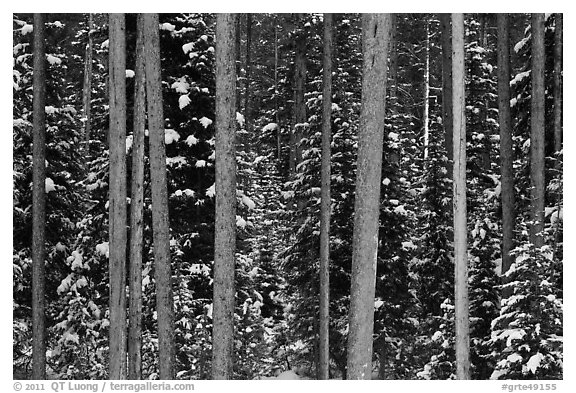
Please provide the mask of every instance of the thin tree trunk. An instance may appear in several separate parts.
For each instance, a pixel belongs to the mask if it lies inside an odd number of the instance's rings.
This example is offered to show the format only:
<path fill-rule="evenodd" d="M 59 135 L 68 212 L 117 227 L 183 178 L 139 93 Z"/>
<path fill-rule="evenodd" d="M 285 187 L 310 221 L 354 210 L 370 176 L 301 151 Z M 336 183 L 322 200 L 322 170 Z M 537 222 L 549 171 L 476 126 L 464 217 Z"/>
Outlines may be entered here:
<path fill-rule="evenodd" d="M 145 111 L 145 88 L 144 37 L 143 15 L 139 14 L 137 21 L 136 57 L 135 66 L 134 120 L 132 151 L 132 175 L 130 216 L 131 230 L 130 235 L 129 306 L 128 360 L 128 378 L 132 380 L 138 380 L 142 378 L 142 360 L 141 355 L 142 337 L 142 249 L 143 239 L 144 155 Z"/>
<path fill-rule="evenodd" d="M 329 274 L 330 212 L 331 206 L 330 187 L 331 127 L 332 85 L 332 61 L 333 21 L 332 14 L 324 13 L 324 40 L 323 63 L 323 102 L 322 135 L 321 170 L 321 195 L 320 218 L 320 305 L 319 328 L 319 379 L 329 379 Z"/>
<path fill-rule="evenodd" d="M 235 45 L 236 61 L 236 73 L 237 79 L 236 90 L 237 94 L 236 101 L 236 110 L 238 113 L 242 113 L 242 109 L 241 106 L 242 100 L 240 99 L 241 95 L 241 85 L 239 80 L 241 77 L 242 66 L 241 45 L 241 14 L 238 14 L 236 21 L 236 34 L 235 39 L 236 47 Z"/>
<path fill-rule="evenodd" d="M 562 150 L 562 115 L 563 95 L 562 82 L 563 60 L 563 13 L 556 13 L 556 22 L 554 40 L 554 109 L 553 113 L 554 121 L 554 149 L 557 153 Z"/>
<path fill-rule="evenodd" d="M 544 43 L 544 14 L 532 14 L 532 87 L 531 110 L 531 142 L 530 146 L 531 154 L 531 179 L 532 183 L 531 194 L 532 224 L 530 227 L 530 241 L 538 248 L 544 245 L 543 231 L 544 227 L 544 204 L 545 200 L 544 167 L 545 94 L 544 71 L 545 58 Z"/>
<path fill-rule="evenodd" d="M 125 159 L 126 129 L 126 102 L 125 73 L 126 67 L 125 14 L 110 14 L 109 18 L 110 40 L 109 46 L 110 70 L 110 96 L 109 100 L 110 110 L 110 131 L 109 135 L 110 163 L 110 174 L 109 233 L 110 295 L 110 324 L 109 337 L 110 352 L 109 375 L 110 379 L 126 379 L 126 270 L 125 266 L 127 233 L 126 228 L 126 163 Z"/>
<path fill-rule="evenodd" d="M 144 25 L 144 42 L 146 90 L 148 114 L 150 153 L 150 164 L 154 253 L 157 307 L 159 357 L 159 370 L 161 379 L 174 379 L 174 318 L 171 273 L 170 244 L 166 166 L 165 136 L 161 73 L 159 29 L 159 15 L 146 13 L 143 17 Z"/>
<path fill-rule="evenodd" d="M 424 157 L 425 161 L 428 157 L 429 143 L 429 99 L 430 77 L 430 57 L 429 48 L 430 44 L 429 37 L 429 23 L 426 19 L 425 34 L 426 34 L 425 41 L 425 58 L 424 81 L 424 100 L 423 119 L 424 141 Z"/>
<path fill-rule="evenodd" d="M 236 78 L 234 65 L 235 14 L 217 14 L 216 29 L 216 39 L 218 43 L 216 50 L 216 182 L 215 252 L 214 267 L 213 336 L 212 379 L 231 379 L 233 365 L 234 319 L 234 289 L 236 234 L 236 178 L 235 137 L 235 97 L 227 92 L 234 91 Z"/>
<path fill-rule="evenodd" d="M 397 34 L 398 36 L 397 27 L 399 22 L 399 18 L 398 14 L 392 14 L 392 29 L 391 33 L 390 54 L 390 84 L 389 91 L 391 112 L 396 115 L 397 111 L 397 94 L 398 64 L 398 45 Z"/>
<path fill-rule="evenodd" d="M 479 41 L 479 45 L 483 48 L 487 48 L 488 38 L 488 25 L 487 14 L 483 13 L 479 15 L 480 22 Z"/>
<path fill-rule="evenodd" d="M 32 366 L 32 378 L 36 380 L 42 380 L 46 378 L 45 303 L 45 228 L 46 222 L 45 201 L 45 101 L 46 87 L 44 21 L 43 14 L 36 13 L 33 17 L 33 149 L 32 231 Z"/>
<path fill-rule="evenodd" d="M 84 134 L 86 146 L 86 152 L 89 152 L 89 143 L 91 131 L 91 101 L 92 79 L 92 69 L 93 47 L 92 31 L 93 27 L 93 16 L 90 12 L 89 16 L 88 29 L 88 41 L 86 46 L 85 63 L 84 75 L 83 92 L 83 112 L 85 120 L 84 129 Z"/>
<path fill-rule="evenodd" d="M 294 113 L 294 128 L 291 136 L 290 174 L 295 177 L 297 165 L 301 162 L 301 150 L 300 143 L 303 136 L 304 124 L 307 119 L 305 101 L 304 97 L 305 93 L 306 75 L 307 71 L 306 66 L 306 37 L 302 31 L 296 37 L 295 63 Z M 301 13 L 298 18 L 299 24 L 303 19 Z"/>
<path fill-rule="evenodd" d="M 468 288 L 467 244 L 466 170 L 466 145 L 465 102 L 465 88 L 464 77 L 465 73 L 464 60 L 464 14 L 452 14 L 452 55 L 453 99 L 452 104 L 453 108 L 453 128 L 454 132 L 453 145 L 454 156 L 453 171 L 454 240 L 455 284 L 456 363 L 457 379 L 470 379 L 469 340 L 469 311 Z"/>
<path fill-rule="evenodd" d="M 453 127 L 452 104 L 452 44 L 451 39 L 452 29 L 451 25 L 450 14 L 439 14 L 441 33 L 442 59 L 442 104 L 443 114 L 442 121 L 445 134 L 445 146 L 448 157 L 447 173 L 450 178 L 452 177 L 453 149 Z"/>
<path fill-rule="evenodd" d="M 277 145 L 277 157 L 279 164 L 281 161 L 281 130 L 279 116 L 279 103 L 278 68 L 279 61 L 278 44 L 278 26 L 275 18 L 274 32 L 275 36 L 274 45 L 274 83 L 275 89 L 274 94 L 275 116 L 276 123 L 277 125 L 276 129 Z"/>
<path fill-rule="evenodd" d="M 372 362 L 374 303 L 378 238 L 380 186 L 385 112 L 387 58 L 391 26 L 391 14 L 362 14 L 363 67 L 362 90 L 362 106 L 358 139 L 358 153 L 354 226 L 348 346 L 347 370 L 347 379 L 371 379 Z"/>
<path fill-rule="evenodd" d="M 251 54 L 252 32 L 252 14 L 247 12 L 246 17 L 246 69 L 244 106 L 245 126 L 245 130 L 247 131 L 246 138 L 245 149 L 248 150 L 249 148 L 249 136 L 251 123 L 250 92 L 251 63 Z"/>
<path fill-rule="evenodd" d="M 502 233 L 503 237 L 502 248 L 502 263 L 501 274 L 504 275 L 511 266 L 513 259 L 510 253 L 514 246 L 515 206 L 513 160 L 512 127 L 511 122 L 510 99 L 510 58 L 508 14 L 497 13 L 498 45 L 498 94 L 500 133 L 501 186 L 502 210 Z M 511 291 L 504 291 L 504 299 Z"/>

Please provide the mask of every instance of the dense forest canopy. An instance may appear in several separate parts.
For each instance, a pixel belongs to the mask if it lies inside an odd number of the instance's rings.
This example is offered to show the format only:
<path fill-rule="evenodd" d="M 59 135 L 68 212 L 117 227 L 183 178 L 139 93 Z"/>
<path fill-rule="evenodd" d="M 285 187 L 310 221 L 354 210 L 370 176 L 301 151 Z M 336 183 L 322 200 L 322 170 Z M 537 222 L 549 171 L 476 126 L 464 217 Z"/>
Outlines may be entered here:
<path fill-rule="evenodd" d="M 13 14 L 13 374 L 15 379 L 258 379 L 277 377 L 297 379 L 563 379 L 563 261 L 562 14 L 355 14 L 287 13 L 210 14 L 206 13 L 121 14 Z"/>

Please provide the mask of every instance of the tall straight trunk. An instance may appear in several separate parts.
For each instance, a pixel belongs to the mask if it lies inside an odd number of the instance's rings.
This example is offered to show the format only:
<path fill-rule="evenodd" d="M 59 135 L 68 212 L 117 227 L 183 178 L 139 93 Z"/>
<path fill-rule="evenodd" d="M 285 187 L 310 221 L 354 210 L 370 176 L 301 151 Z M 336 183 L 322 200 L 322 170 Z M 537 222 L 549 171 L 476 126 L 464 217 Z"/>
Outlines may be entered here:
<path fill-rule="evenodd" d="M 161 70 L 159 30 L 159 14 L 147 13 L 143 15 L 146 92 L 148 113 L 151 186 L 155 273 L 156 287 L 160 379 L 174 379 L 174 318 L 171 273 L 170 244 L 166 166 L 165 138 Z"/>
<path fill-rule="evenodd" d="M 301 161 L 301 150 L 300 143 L 303 136 L 304 124 L 307 119 L 305 101 L 305 89 L 307 69 L 306 66 L 306 37 L 302 31 L 295 37 L 295 53 L 294 94 L 294 128 L 291 134 L 290 146 L 291 150 L 290 155 L 290 173 L 293 177 L 296 173 L 296 167 Z M 299 25 L 303 19 L 302 14 L 299 14 L 298 21 Z"/>
<path fill-rule="evenodd" d="M 424 157 L 425 161 L 428 157 L 429 143 L 429 99 L 430 77 L 430 52 L 429 45 L 430 47 L 429 34 L 429 23 L 426 19 L 425 34 L 426 34 L 425 41 L 425 57 L 424 80 L 424 84 L 423 88 L 424 92 L 424 102 L 423 117 L 424 143 Z"/>
<path fill-rule="evenodd" d="M 514 246 L 515 206 L 513 160 L 512 127 L 511 122 L 510 99 L 510 60 L 509 29 L 508 14 L 498 13 L 497 18 L 498 44 L 497 42 L 498 60 L 498 103 L 500 130 L 501 187 L 502 209 L 502 233 L 503 237 L 502 246 L 502 266 L 501 271 L 502 275 L 507 272 L 511 265 L 513 259 L 510 253 Z"/>
<path fill-rule="evenodd" d="M 144 37 L 143 14 L 138 14 L 137 28 L 135 74 L 134 113 L 133 141 L 132 146 L 132 174 L 130 216 L 131 231 L 130 236 L 129 303 L 128 361 L 128 378 L 132 380 L 139 380 L 142 376 L 142 360 L 141 355 L 142 337 L 142 250 L 143 238 L 144 158 L 145 110 L 145 87 Z"/>
<path fill-rule="evenodd" d="M 90 135 L 90 129 L 91 115 L 90 113 L 92 97 L 92 25 L 94 24 L 92 14 L 89 14 L 88 19 L 88 41 L 86 44 L 86 54 L 84 58 L 84 84 L 82 90 L 82 104 L 85 121 L 84 126 L 84 136 L 86 143 L 86 151 L 89 151 Z"/>
<path fill-rule="evenodd" d="M 110 308 L 110 319 L 109 340 L 110 352 L 109 375 L 110 379 L 126 379 L 126 270 L 125 266 L 127 233 L 126 228 L 126 197 L 127 193 L 126 178 L 126 95 L 125 78 L 126 63 L 125 14 L 110 14 L 109 19 L 109 57 L 110 61 L 109 70 L 110 81 L 109 86 L 110 124 L 109 139 L 110 161 L 110 186 L 109 220 Z"/>
<path fill-rule="evenodd" d="M 218 44 L 216 49 L 216 171 L 215 244 L 213 298 L 213 338 L 212 379 L 232 379 L 233 358 L 235 289 L 234 284 L 236 236 L 236 168 L 235 145 L 235 96 L 228 93 L 235 90 L 236 75 L 235 77 L 234 58 L 235 14 L 217 14 L 216 27 L 216 40 Z"/>
<path fill-rule="evenodd" d="M 389 68 L 390 76 L 390 82 L 389 92 L 391 108 L 392 113 L 397 113 L 397 94 L 398 64 L 398 52 L 397 27 L 399 22 L 399 18 L 398 14 L 392 14 L 392 29 L 391 33 L 390 54 L 390 64 Z"/>
<path fill-rule="evenodd" d="M 45 329 L 45 227 L 46 223 L 45 202 L 45 98 L 46 87 L 44 18 L 43 14 L 36 13 L 33 17 L 33 147 L 32 212 L 32 346 L 32 378 L 38 380 L 46 379 L 46 352 Z"/>
<path fill-rule="evenodd" d="M 532 184 L 531 193 L 532 224 L 530 227 L 530 240 L 536 247 L 540 247 L 544 245 L 543 231 L 544 229 L 544 209 L 545 195 L 544 172 L 544 141 L 545 119 L 545 91 L 544 72 L 545 60 L 544 37 L 544 14 L 532 14 L 532 87 L 531 110 L 531 142 L 530 146 L 531 156 L 531 180 Z"/>
<path fill-rule="evenodd" d="M 246 69 L 245 88 L 244 107 L 245 125 L 245 129 L 248 133 L 246 137 L 246 144 L 248 144 L 249 139 L 249 135 L 251 123 L 251 112 L 250 103 L 251 99 L 250 95 L 251 93 L 250 89 L 251 67 L 251 57 L 252 35 L 252 14 L 247 12 L 246 17 Z"/>
<path fill-rule="evenodd" d="M 489 15 L 485 13 L 483 13 L 479 15 L 480 20 L 479 39 L 479 44 L 482 48 L 486 48 L 487 47 L 488 39 L 488 27 L 489 29 L 487 15 Z"/>
<path fill-rule="evenodd" d="M 468 277 L 467 250 L 467 228 L 466 183 L 466 146 L 465 85 L 464 78 L 465 74 L 464 59 L 464 14 L 452 14 L 452 55 L 453 99 L 452 103 L 453 115 L 453 128 L 454 132 L 453 145 L 454 158 L 453 169 L 453 197 L 454 219 L 454 250 L 455 272 L 455 313 L 456 335 L 456 370 L 458 379 L 470 379 L 469 322 Z"/>
<path fill-rule="evenodd" d="M 330 182 L 331 170 L 330 166 L 331 148 L 331 117 L 332 95 L 332 61 L 333 21 L 332 14 L 324 13 L 324 40 L 323 63 L 323 96 L 322 129 L 321 176 L 320 235 L 320 288 L 319 333 L 319 379 L 329 379 L 329 267 L 330 219 L 331 199 Z"/>
<path fill-rule="evenodd" d="M 442 120 L 445 136 L 445 146 L 448 157 L 447 173 L 450 178 L 452 176 L 453 148 L 453 127 L 452 104 L 452 46 L 451 37 L 452 31 L 450 14 L 439 14 L 441 34 L 442 58 L 442 107 L 443 113 Z"/>
<path fill-rule="evenodd" d="M 86 47 L 84 75 L 83 90 L 83 114 L 85 119 L 84 130 L 84 134 L 87 153 L 89 150 L 89 144 L 91 129 L 91 101 L 92 79 L 92 69 L 93 47 L 92 28 L 93 30 L 93 16 L 90 12 L 89 16 L 88 27 L 88 39 Z"/>
<path fill-rule="evenodd" d="M 556 22 L 554 38 L 554 99 L 554 108 L 553 112 L 554 124 L 554 151 L 559 152 L 562 148 L 562 116 L 563 94 L 562 83 L 563 61 L 563 13 L 556 13 Z"/>
<path fill-rule="evenodd" d="M 235 46 L 236 71 L 236 75 L 239 79 L 241 75 L 242 64 L 241 47 L 241 18 L 239 13 L 236 22 L 236 30 L 235 41 L 236 47 Z M 239 82 L 236 85 L 236 90 L 237 94 L 236 101 L 236 111 L 241 114 L 242 110 L 241 106 L 242 100 L 240 99 L 241 95 L 241 86 Z"/>
<path fill-rule="evenodd" d="M 385 116 L 386 81 L 387 60 L 391 26 L 391 14 L 362 14 L 363 67 L 362 90 L 362 104 L 358 142 L 358 153 L 354 216 L 354 224 L 350 307 L 349 322 L 347 370 L 347 379 L 371 379 L 372 364 L 374 303 L 378 239 L 380 190 L 384 124 Z"/>
<path fill-rule="evenodd" d="M 279 103 L 278 70 L 279 59 L 278 46 L 278 26 L 275 18 L 274 31 L 275 38 L 274 41 L 274 91 L 275 118 L 277 126 L 276 128 L 277 148 L 277 157 L 279 164 L 281 161 L 281 131 L 279 115 Z"/>

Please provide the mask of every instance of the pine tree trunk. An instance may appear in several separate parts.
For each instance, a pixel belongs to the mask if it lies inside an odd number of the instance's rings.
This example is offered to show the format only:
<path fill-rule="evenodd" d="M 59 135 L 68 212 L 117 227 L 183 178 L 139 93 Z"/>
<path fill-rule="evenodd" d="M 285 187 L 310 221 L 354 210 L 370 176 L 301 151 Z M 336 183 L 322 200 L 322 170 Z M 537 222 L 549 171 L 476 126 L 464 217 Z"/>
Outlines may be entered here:
<path fill-rule="evenodd" d="M 132 151 L 132 175 L 130 215 L 131 230 L 130 235 L 129 308 L 128 359 L 128 379 L 133 380 L 138 380 L 142 378 L 142 360 L 141 355 L 142 337 L 142 260 L 144 191 L 144 144 L 145 122 L 145 88 L 144 37 L 143 14 L 139 14 L 137 21 L 136 57 L 135 66 L 134 120 Z"/>
<path fill-rule="evenodd" d="M 235 14 L 217 14 L 216 29 L 216 40 L 218 44 L 216 48 L 216 179 L 215 253 L 214 265 L 213 336 L 212 379 L 232 379 L 233 360 L 235 288 L 234 283 L 236 236 L 236 169 L 235 146 L 235 96 L 228 93 L 234 91 L 236 80 L 234 62 Z"/>
<path fill-rule="evenodd" d="M 424 157 L 425 161 L 428 157 L 429 143 L 429 99 L 430 77 L 430 53 L 429 45 L 430 47 L 429 34 L 429 23 L 426 19 L 425 38 L 425 57 L 424 80 L 424 84 L 423 88 L 424 92 L 424 102 L 423 117 L 424 143 Z"/>
<path fill-rule="evenodd" d="M 236 90 L 237 94 L 236 99 L 236 110 L 238 113 L 242 113 L 241 102 L 242 104 L 241 95 L 241 85 L 240 83 L 242 67 L 241 44 L 241 14 L 238 14 L 236 21 L 236 34 L 235 39 L 236 47 L 235 45 L 236 73 L 237 79 Z"/>
<path fill-rule="evenodd" d="M 454 138 L 453 143 L 454 160 L 453 167 L 453 196 L 454 218 L 454 250 L 455 272 L 455 313 L 456 335 L 456 370 L 458 379 L 470 379 L 469 320 L 468 277 L 467 252 L 466 161 L 465 86 L 464 78 L 465 74 L 464 59 L 464 14 L 452 14 L 452 67 L 453 89 L 452 95 L 453 123 Z"/>
<path fill-rule="evenodd" d="M 532 223 L 530 227 L 530 241 L 538 248 L 544 245 L 543 231 L 544 227 L 544 204 L 545 200 L 544 163 L 545 97 L 544 68 L 545 62 L 544 39 L 544 14 L 532 14 L 532 87 L 531 110 L 531 137 L 530 141 L 531 161 L 531 180 L 532 184 L 531 193 L 531 197 Z"/>
<path fill-rule="evenodd" d="M 32 193 L 32 346 L 32 379 L 43 381 L 46 377 L 45 302 L 45 228 L 46 222 L 45 199 L 45 103 L 46 87 L 44 21 L 43 14 L 36 13 L 33 17 L 33 155 L 32 182 L 33 186 Z"/>
<path fill-rule="evenodd" d="M 86 47 L 84 75 L 83 90 L 83 112 L 85 120 L 84 129 L 84 134 L 86 146 L 86 151 L 89 152 L 89 145 L 91 130 L 91 101 L 92 79 L 92 69 L 93 47 L 92 31 L 93 25 L 93 16 L 90 12 L 89 16 L 88 29 L 88 41 Z"/>
<path fill-rule="evenodd" d="M 143 17 L 144 23 L 144 44 L 146 91 L 148 114 L 150 163 L 154 252 L 157 307 L 159 358 L 159 372 L 160 378 L 165 380 L 174 379 L 174 318 L 171 273 L 170 244 L 166 166 L 165 138 L 161 70 L 159 30 L 159 15 L 146 13 Z"/>
<path fill-rule="evenodd" d="M 554 122 L 554 151 L 558 152 L 562 150 L 562 118 L 563 94 L 562 83 L 563 61 L 563 13 L 556 13 L 556 22 L 554 38 L 554 108 L 553 112 Z"/>
<path fill-rule="evenodd" d="M 307 69 L 306 66 L 306 38 L 303 32 L 299 32 L 296 38 L 294 86 L 294 128 L 291 136 L 290 175 L 296 176 L 296 167 L 301 161 L 301 157 L 302 153 L 300 143 L 303 136 L 304 124 L 307 119 L 305 101 L 305 89 Z M 301 13 L 298 18 L 299 24 L 303 19 Z"/>
<path fill-rule="evenodd" d="M 392 29 L 391 33 L 390 54 L 390 64 L 389 68 L 390 76 L 390 84 L 389 91 L 391 112 L 396 115 L 397 111 L 397 97 L 398 61 L 398 51 L 397 26 L 399 22 L 399 18 L 398 14 L 392 14 Z"/>
<path fill-rule="evenodd" d="M 513 151 L 510 100 L 510 55 L 508 14 L 497 13 L 498 45 L 498 96 L 500 132 L 501 187 L 502 209 L 502 233 L 503 237 L 502 248 L 502 263 L 501 274 L 504 275 L 510 267 L 513 259 L 510 253 L 514 246 L 515 204 L 513 162 Z M 510 291 L 504 291 L 504 298 L 506 298 Z"/>
<path fill-rule="evenodd" d="M 275 116 L 277 127 L 276 126 L 277 148 L 277 156 L 279 165 L 281 161 L 281 131 L 279 113 L 279 103 L 278 68 L 279 61 L 278 44 L 278 28 L 277 23 L 275 18 L 274 31 L 275 36 L 274 43 L 274 83 L 275 89 L 274 94 Z"/>
<path fill-rule="evenodd" d="M 445 134 L 445 146 L 448 157 L 447 173 L 450 178 L 452 176 L 453 150 L 453 127 L 452 104 L 452 44 L 451 39 L 452 29 L 451 25 L 450 14 L 439 14 L 441 34 L 442 58 L 442 104 L 443 114 L 442 121 Z"/>
<path fill-rule="evenodd" d="M 250 88 L 251 68 L 252 25 L 252 14 L 247 12 L 246 17 L 246 59 L 245 98 L 244 105 L 245 127 L 246 132 L 247 130 L 245 145 L 245 150 L 248 151 L 249 149 L 249 140 L 251 121 L 251 113 L 250 102 L 251 98 L 250 96 L 251 92 Z"/>
<path fill-rule="evenodd" d="M 362 14 L 363 67 L 362 90 L 362 106 L 358 139 L 358 155 L 354 215 L 354 226 L 348 345 L 347 372 L 347 379 L 371 379 L 372 363 L 374 304 L 378 239 L 380 186 L 385 112 L 387 56 L 391 25 L 391 14 Z"/>
<path fill-rule="evenodd" d="M 332 57 L 333 25 L 332 14 L 324 13 L 324 40 L 323 63 L 323 97 L 322 132 L 321 173 L 321 195 L 320 218 L 320 304 L 319 327 L 319 379 L 325 380 L 329 378 L 329 263 L 330 257 L 329 253 L 330 237 L 330 211 L 331 207 L 330 184 L 331 130 L 332 82 Z"/>
<path fill-rule="evenodd" d="M 110 160 L 110 189 L 109 217 L 110 311 L 110 322 L 109 337 L 110 352 L 109 379 L 126 379 L 126 371 L 126 248 L 127 235 L 126 226 L 126 152 L 125 148 L 126 140 L 126 100 L 125 75 L 126 65 L 125 14 L 110 14 L 109 19 L 109 52 L 110 64 L 109 68 L 110 88 L 110 127 L 109 138 Z"/>

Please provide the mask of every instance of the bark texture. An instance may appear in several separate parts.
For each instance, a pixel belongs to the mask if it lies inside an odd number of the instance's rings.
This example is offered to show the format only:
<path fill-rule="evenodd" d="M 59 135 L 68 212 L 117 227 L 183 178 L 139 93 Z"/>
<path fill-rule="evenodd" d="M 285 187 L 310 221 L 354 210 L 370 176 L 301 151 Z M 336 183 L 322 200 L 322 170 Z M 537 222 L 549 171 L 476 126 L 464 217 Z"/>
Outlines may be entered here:
<path fill-rule="evenodd" d="M 93 16 L 90 12 L 89 16 L 88 27 L 88 39 L 86 47 L 83 89 L 83 112 L 85 119 L 84 130 L 84 134 L 86 145 L 86 151 L 89 152 L 89 143 L 91 131 L 91 101 L 92 79 L 92 70 L 93 48 L 92 30 L 93 26 Z"/>
<path fill-rule="evenodd" d="M 383 139 L 385 112 L 387 58 L 391 27 L 391 14 L 362 14 L 363 65 L 362 92 L 362 104 L 358 142 L 358 153 L 353 243 L 352 267 L 347 366 L 347 379 L 370 379 L 372 370 L 373 330 L 377 248 L 378 244 L 379 208 Z"/>
<path fill-rule="evenodd" d="M 544 79 L 545 65 L 544 30 L 544 14 L 532 14 L 532 74 L 531 123 L 531 137 L 530 141 L 531 163 L 531 196 L 532 224 L 530 227 L 530 240 L 536 247 L 540 247 L 544 245 L 543 231 L 544 225 L 545 186 L 544 173 L 544 161 L 545 157 L 544 146 L 545 122 L 545 83 Z"/>
<path fill-rule="evenodd" d="M 430 51 L 429 28 L 429 24 L 426 20 L 426 24 L 425 33 L 426 34 L 425 41 L 425 57 L 424 80 L 424 84 L 423 88 L 424 94 L 424 100 L 423 118 L 424 148 L 424 157 L 425 161 L 428 157 L 429 141 L 429 101 L 430 79 Z"/>
<path fill-rule="evenodd" d="M 231 379 L 233 366 L 234 320 L 235 293 L 234 278 L 236 238 L 236 177 L 235 136 L 236 130 L 234 109 L 236 105 L 234 92 L 236 79 L 234 61 L 235 14 L 218 14 L 216 24 L 216 164 L 216 182 L 215 186 L 216 196 L 214 279 L 213 306 L 213 340 L 212 379 Z"/>
<path fill-rule="evenodd" d="M 110 319 L 109 338 L 110 352 L 109 375 L 110 379 L 126 379 L 126 337 L 126 248 L 127 241 L 126 220 L 126 153 L 125 147 L 126 141 L 126 96 L 125 79 L 126 61 L 125 14 L 109 14 L 109 60 L 109 75 L 110 81 L 109 88 L 110 124 L 109 139 L 110 161 L 110 174 L 109 191 L 110 195 L 109 212 L 109 229 Z"/>
<path fill-rule="evenodd" d="M 450 14 L 439 14 L 441 34 L 442 58 L 442 108 L 443 112 L 442 121 L 445 134 L 445 146 L 448 158 L 447 173 L 450 178 L 452 175 L 453 149 L 453 127 L 452 104 L 452 44 L 451 37 L 452 31 Z"/>
<path fill-rule="evenodd" d="M 322 135 L 321 170 L 321 195 L 320 218 L 320 282 L 319 339 L 319 379 L 325 380 L 329 378 L 329 282 L 330 240 L 330 211 L 331 207 L 330 184 L 331 170 L 330 166 L 331 148 L 331 123 L 332 89 L 332 71 L 333 21 L 332 14 L 324 14 L 324 39 L 323 62 L 323 90 Z"/>
<path fill-rule="evenodd" d="M 251 125 L 252 121 L 251 116 L 251 91 L 250 87 L 251 69 L 251 65 L 252 29 L 252 14 L 247 12 L 246 17 L 246 58 L 245 91 L 244 113 L 245 119 L 245 129 L 247 132 L 245 145 L 247 150 L 249 149 L 249 144 Z"/>
<path fill-rule="evenodd" d="M 148 14 L 143 15 L 144 25 L 144 44 L 146 91 L 148 114 L 150 153 L 150 163 L 154 252 L 157 307 L 159 354 L 159 371 L 160 379 L 174 379 L 174 318 L 171 273 L 170 244 L 166 166 L 165 136 L 160 57 L 159 22 L 158 14 Z"/>
<path fill-rule="evenodd" d="M 453 88 L 452 96 L 453 122 L 453 129 L 454 133 L 453 142 L 454 161 L 453 166 L 453 193 L 455 284 L 456 362 L 456 373 L 458 379 L 470 379 L 469 320 L 468 279 L 467 248 L 467 235 L 466 176 L 466 136 L 465 93 L 464 36 L 464 14 L 452 14 L 452 66 Z"/>
<path fill-rule="evenodd" d="M 134 120 L 132 151 L 132 167 L 130 217 L 131 230 L 130 235 L 129 301 L 128 363 L 128 378 L 132 380 L 138 380 L 142 378 L 142 360 L 141 355 L 142 337 L 142 263 L 144 188 L 144 144 L 145 122 L 145 88 L 144 37 L 143 15 L 139 14 L 137 21 L 136 57 L 135 66 Z"/>
<path fill-rule="evenodd" d="M 563 92 L 562 84 L 563 62 L 563 14 L 559 12 L 556 16 L 556 22 L 554 40 L 554 72 L 553 76 L 554 86 L 554 108 L 553 112 L 554 122 L 554 149 L 557 153 L 562 150 L 562 136 Z"/>
<path fill-rule="evenodd" d="M 45 329 L 45 225 L 46 221 L 45 204 L 45 110 L 46 83 L 45 58 L 45 31 L 43 14 L 36 13 L 33 17 L 33 132 L 32 195 L 32 346 L 32 378 L 36 380 L 46 379 L 46 352 Z"/>
<path fill-rule="evenodd" d="M 294 128 L 290 136 L 290 163 L 289 161 L 290 172 L 293 177 L 296 173 L 296 167 L 301 162 L 302 151 L 300 144 L 304 130 L 304 124 L 307 120 L 305 101 L 305 87 L 307 74 L 306 57 L 306 37 L 304 32 L 300 31 L 296 36 L 295 41 L 296 50 L 295 48 L 294 99 L 294 107 L 293 111 L 294 121 Z M 299 24 L 302 20 L 303 16 L 299 15 L 298 20 Z"/>
<path fill-rule="evenodd" d="M 275 118 L 277 126 L 276 128 L 277 150 L 277 159 L 280 165 L 281 161 L 281 131 L 279 115 L 279 97 L 278 74 L 279 56 L 278 45 L 279 47 L 278 38 L 278 26 L 275 18 L 274 23 L 274 32 L 275 36 L 274 43 L 274 93 Z"/>
<path fill-rule="evenodd" d="M 398 14 L 392 14 L 392 26 L 390 36 L 391 36 L 390 49 L 390 63 L 389 67 L 390 77 L 390 81 L 389 92 L 391 112 L 395 115 L 397 112 L 397 94 L 398 90 L 397 86 L 398 72 L 398 39 L 397 26 L 399 22 L 399 18 Z"/>
<path fill-rule="evenodd" d="M 513 259 L 510 253 L 514 246 L 515 206 L 513 160 L 512 126 L 511 121 L 510 98 L 510 62 L 509 29 L 508 15 L 501 13 L 497 15 L 498 47 L 498 102 L 500 133 L 501 186 L 502 210 L 502 234 L 503 238 L 502 247 L 502 276 L 509 269 L 512 263 Z"/>

